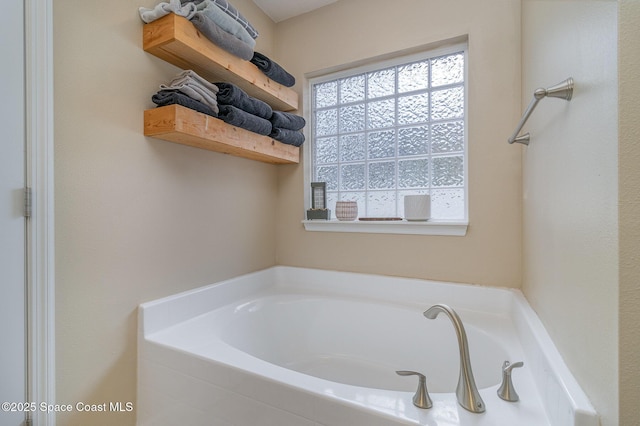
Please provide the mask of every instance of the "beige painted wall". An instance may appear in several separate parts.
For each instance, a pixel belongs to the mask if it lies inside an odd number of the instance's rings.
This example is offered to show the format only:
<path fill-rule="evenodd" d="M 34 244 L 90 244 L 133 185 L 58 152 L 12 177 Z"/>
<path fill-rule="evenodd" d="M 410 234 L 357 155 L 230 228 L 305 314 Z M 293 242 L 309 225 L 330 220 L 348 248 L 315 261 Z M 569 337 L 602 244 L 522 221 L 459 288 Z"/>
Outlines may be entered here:
<path fill-rule="evenodd" d="M 520 109 L 520 2 L 513 0 L 460 1 L 434 0 L 427 1 L 343 0 L 313 12 L 278 24 L 276 50 L 277 58 L 298 77 L 297 89 L 301 94 L 306 83 L 305 74 L 464 35 L 469 36 L 469 210 L 470 224 L 467 237 L 411 236 L 306 232 L 301 224 L 304 214 L 304 165 L 282 167 L 279 174 L 278 199 L 277 260 L 279 264 L 395 275 L 491 285 L 519 287 L 521 279 L 521 161 L 519 148 L 507 145 L 506 141 L 519 117 Z"/>
<path fill-rule="evenodd" d="M 619 302 L 619 414 L 620 425 L 634 425 L 640 417 L 640 355 L 640 222 L 637 215 L 640 210 L 640 112 L 640 46 L 640 3 L 636 0 L 621 0 L 619 4 L 618 68 L 619 76 L 619 153 L 619 259 L 620 263 Z"/>
<path fill-rule="evenodd" d="M 180 70 L 141 51 L 142 23 L 137 12 L 138 6 L 152 7 L 157 1 L 55 0 L 54 7 L 55 97 L 56 291 L 56 403 L 132 401 L 136 400 L 136 308 L 139 303 L 275 264 L 275 224 L 277 167 L 144 137 L 142 133 L 143 110 L 154 106 L 149 97 Z M 58 425 L 133 425 L 135 413 L 115 414 L 82 414 L 58 415 Z M 262 32 L 257 45 L 266 53 L 273 51 L 273 23 L 249 0 L 233 1 Z"/>
<path fill-rule="evenodd" d="M 570 368 L 600 414 L 604 426 L 618 425 L 618 337 L 617 333 L 618 275 L 618 144 L 617 5 L 615 1 L 568 1 L 524 0 L 523 5 L 523 109 L 529 101 L 535 88 L 552 85 L 570 76 L 576 81 L 572 102 L 554 99 L 543 99 L 526 125 L 532 136 L 530 147 L 523 149 L 524 227 L 524 292 L 546 327 Z"/>
<path fill-rule="evenodd" d="M 616 378 L 617 303 L 620 309 L 620 424 L 631 424 L 637 417 L 640 314 L 637 207 L 640 178 L 638 171 L 638 53 L 639 3 L 634 0 L 620 0 L 620 103 L 619 107 L 620 217 L 620 297 L 617 301 L 617 258 L 593 243 L 604 241 L 610 249 L 617 247 L 616 213 L 607 190 L 614 188 L 616 152 L 612 147 L 611 110 L 600 111 L 596 120 L 578 104 L 600 105 L 584 100 L 599 96 L 608 105 L 611 92 L 584 85 L 585 75 L 573 73 L 581 88 L 569 109 L 544 100 L 532 118 L 533 148 L 525 152 L 525 225 L 522 219 L 521 148 L 505 144 L 534 88 L 565 78 L 564 59 L 555 61 L 549 71 L 559 75 L 526 74 L 521 98 L 520 0 L 417 1 L 345 0 L 275 26 L 250 0 L 233 1 L 261 31 L 257 49 L 277 59 L 298 78 L 297 90 L 302 93 L 305 73 L 465 34 L 469 34 L 470 223 L 467 237 L 434 237 L 317 233 L 305 232 L 300 222 L 303 214 L 303 165 L 277 167 L 142 137 L 142 110 L 153 106 L 149 96 L 179 70 L 141 51 L 141 24 L 135 9 L 156 4 L 155 0 L 84 1 L 58 0 L 54 3 L 56 183 L 57 403 L 135 401 L 136 361 L 136 306 L 141 302 L 269 266 L 274 263 L 519 287 L 522 275 L 522 228 L 525 232 L 524 288 L 580 381 L 609 425 L 616 419 Z M 541 192 L 543 182 L 532 181 L 530 171 L 545 162 L 531 153 L 546 144 L 589 146 L 566 157 L 581 177 L 594 184 L 592 192 L 574 194 L 573 177 L 563 173 L 559 188 Z M 133 425 L 134 415 L 72 414 L 59 416 L 58 425 Z M 588 37 L 581 49 L 579 72 L 610 74 L 611 62 L 591 63 L 593 52 L 604 55 L 600 38 Z M 609 40 L 610 8 L 599 17 L 587 12 L 576 32 L 588 27 Z M 576 123 L 607 122 L 582 139 L 555 137 L 558 132 L 582 131 Z M 556 123 L 541 127 L 533 120 L 543 121 L 559 109 L 571 119 L 568 130 Z M 606 163 L 598 162 L 598 175 L 575 163 L 580 159 L 594 164 L 593 151 L 603 155 Z M 532 255 L 533 247 L 546 251 L 561 246 L 562 257 Z M 565 206 L 567 193 L 590 210 Z M 573 215 L 550 215 L 560 201 Z M 553 40 L 576 37 L 559 28 Z M 551 211 L 528 210 L 540 200 Z M 524 0 L 525 10 L 544 1 Z M 569 306 L 570 316 L 561 316 L 561 308 Z M 540 230 L 542 240 L 531 238 Z"/>

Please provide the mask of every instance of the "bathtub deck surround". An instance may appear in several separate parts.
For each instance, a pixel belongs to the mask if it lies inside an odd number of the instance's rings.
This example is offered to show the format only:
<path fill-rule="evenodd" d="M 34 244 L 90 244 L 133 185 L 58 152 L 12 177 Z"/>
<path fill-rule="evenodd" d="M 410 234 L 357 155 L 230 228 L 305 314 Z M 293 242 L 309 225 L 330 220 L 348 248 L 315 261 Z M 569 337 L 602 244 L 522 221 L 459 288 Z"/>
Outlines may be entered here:
<path fill-rule="evenodd" d="M 393 425 L 596 426 L 599 417 L 570 373 L 542 325 L 519 290 L 474 286 L 392 277 L 285 267 L 276 267 L 143 304 L 139 308 L 138 363 L 138 425 L 212 424 L 276 424 L 285 426 L 350 425 L 386 426 Z M 458 405 L 456 394 L 460 355 L 454 328 L 445 314 L 429 320 L 422 313 L 435 304 L 448 304 L 457 312 L 466 329 L 469 356 L 478 389 L 487 411 L 474 414 Z M 504 361 L 525 363 L 512 380 L 520 401 L 508 402 L 499 397 Z M 416 381 L 397 375 L 398 370 L 424 373 L 433 407 L 424 410 L 413 405 Z"/>

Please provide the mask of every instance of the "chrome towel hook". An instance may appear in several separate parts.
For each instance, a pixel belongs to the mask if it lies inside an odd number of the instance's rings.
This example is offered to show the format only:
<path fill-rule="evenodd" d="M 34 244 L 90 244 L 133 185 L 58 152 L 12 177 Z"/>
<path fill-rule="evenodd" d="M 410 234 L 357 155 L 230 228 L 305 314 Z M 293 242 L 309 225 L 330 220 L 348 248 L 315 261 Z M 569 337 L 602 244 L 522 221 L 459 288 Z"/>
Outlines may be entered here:
<path fill-rule="evenodd" d="M 528 145 L 530 140 L 530 134 L 528 133 L 518 136 L 518 134 L 522 129 L 531 114 L 540 100 L 546 97 L 554 97 L 570 101 L 572 98 L 574 83 L 573 78 L 570 77 L 558 84 L 545 89 L 543 88 L 539 88 L 535 90 L 533 98 L 523 115 L 516 129 L 508 141 L 510 145 L 515 142 Z"/>

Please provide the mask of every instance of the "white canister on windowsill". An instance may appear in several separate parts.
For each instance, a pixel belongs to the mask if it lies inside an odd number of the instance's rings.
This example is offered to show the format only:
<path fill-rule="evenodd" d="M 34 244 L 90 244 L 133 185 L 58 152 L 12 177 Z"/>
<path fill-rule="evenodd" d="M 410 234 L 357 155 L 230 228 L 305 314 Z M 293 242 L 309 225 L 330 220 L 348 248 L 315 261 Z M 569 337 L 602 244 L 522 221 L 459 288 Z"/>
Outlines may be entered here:
<path fill-rule="evenodd" d="M 419 195 L 406 195 L 404 198 L 404 218 L 408 221 L 426 221 L 430 218 L 431 208 L 431 204 L 430 195 L 426 194 L 421 194 Z"/>

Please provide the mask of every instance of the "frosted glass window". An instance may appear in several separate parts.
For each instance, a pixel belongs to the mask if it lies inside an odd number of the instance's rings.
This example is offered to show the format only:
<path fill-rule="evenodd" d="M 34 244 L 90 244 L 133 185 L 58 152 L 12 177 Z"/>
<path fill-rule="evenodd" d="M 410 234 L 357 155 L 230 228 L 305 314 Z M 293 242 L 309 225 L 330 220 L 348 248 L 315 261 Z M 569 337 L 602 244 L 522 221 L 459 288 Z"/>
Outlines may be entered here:
<path fill-rule="evenodd" d="M 414 194 L 432 194 L 432 215 L 433 219 L 465 220 L 467 183 L 466 170 L 466 120 L 465 116 L 466 94 L 465 69 L 466 51 L 459 47 L 439 50 L 367 65 L 310 79 L 311 109 L 311 181 L 327 182 L 328 207 L 335 211 L 335 202 L 341 200 L 358 201 L 359 217 L 401 217 L 403 213 L 403 196 Z"/>
<path fill-rule="evenodd" d="M 395 188 L 395 170 L 396 162 L 390 161 L 385 162 L 369 163 L 369 174 L 368 179 L 369 185 L 369 189 L 384 189 Z"/>
<path fill-rule="evenodd" d="M 352 190 L 365 189 L 365 164 L 347 164 L 342 166 L 341 167 L 341 175 L 340 184 L 341 190 L 347 191 Z"/>
<path fill-rule="evenodd" d="M 386 130 L 388 131 L 374 132 L 368 132 L 368 150 L 367 154 L 369 159 L 376 159 L 394 157 L 396 152 L 395 136 L 396 132 L 395 130 Z"/>
<path fill-rule="evenodd" d="M 385 69 L 373 72 L 367 74 L 368 90 L 368 99 L 375 99 L 375 98 L 393 95 L 396 93 L 396 71 L 394 67 L 389 69 Z"/>
<path fill-rule="evenodd" d="M 343 79 L 339 81 L 340 93 L 340 103 L 343 104 L 364 100 L 365 96 L 365 75 L 360 75 L 349 78 Z"/>
<path fill-rule="evenodd" d="M 365 138 L 364 134 L 349 134 L 351 135 L 340 136 L 340 157 L 343 162 L 365 160 L 366 155 Z"/>
<path fill-rule="evenodd" d="M 384 100 L 369 102 L 367 115 L 368 121 L 368 129 L 375 129 L 386 128 L 394 126 L 396 117 L 396 103 L 395 99 L 386 99 Z"/>
<path fill-rule="evenodd" d="M 315 156 L 317 164 L 335 163 L 338 159 L 338 148 L 337 137 L 330 137 L 326 138 L 320 138 L 316 139 L 315 150 L 316 148 L 316 154 Z"/>

